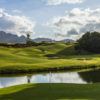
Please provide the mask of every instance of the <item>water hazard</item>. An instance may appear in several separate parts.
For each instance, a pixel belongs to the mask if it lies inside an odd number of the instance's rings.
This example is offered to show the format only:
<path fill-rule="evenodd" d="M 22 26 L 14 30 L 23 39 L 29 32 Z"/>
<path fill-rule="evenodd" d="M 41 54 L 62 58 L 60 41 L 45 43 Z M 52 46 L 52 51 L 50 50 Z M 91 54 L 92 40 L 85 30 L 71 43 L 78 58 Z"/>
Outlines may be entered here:
<path fill-rule="evenodd" d="M 96 70 L 94 70 L 82 72 L 66 72 L 52 73 L 53 72 L 42 74 L 37 74 L 33 75 L 23 76 L 17 77 L 19 76 L 15 77 L 0 77 L 0 88 L 2 88 L 16 85 L 30 83 L 69 83 L 84 84 L 90 84 L 98 82 L 100 82 L 100 69 Z"/>

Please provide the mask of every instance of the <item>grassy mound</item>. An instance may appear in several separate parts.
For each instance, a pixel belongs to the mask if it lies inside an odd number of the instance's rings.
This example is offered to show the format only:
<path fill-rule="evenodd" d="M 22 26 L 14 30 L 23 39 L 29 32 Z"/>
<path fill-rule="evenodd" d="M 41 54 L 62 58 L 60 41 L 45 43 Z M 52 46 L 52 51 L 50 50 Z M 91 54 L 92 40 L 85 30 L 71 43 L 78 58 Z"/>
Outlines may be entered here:
<path fill-rule="evenodd" d="M 2 89 L 0 89 L 0 100 L 100 100 L 100 85 L 99 83 L 95 84 L 88 84 L 84 85 L 80 84 L 58 84 L 54 83 L 56 84 L 30 84 L 15 86 Z"/>
<path fill-rule="evenodd" d="M 21 48 L 10 48 L 0 47 L 0 73 L 19 73 L 32 72 L 37 71 L 35 72 L 44 71 L 57 70 L 74 69 L 78 69 L 92 67 L 96 67 L 100 66 L 100 55 L 91 55 L 88 53 L 84 51 L 79 52 L 75 51 L 74 46 L 74 44 L 68 45 L 64 43 L 53 43 L 55 44 L 43 45 L 35 47 Z M 90 60 L 84 60 L 82 61 L 76 59 L 78 59 L 92 59 Z M 89 55 L 86 55 L 87 54 Z M 52 58 L 54 59 L 51 59 Z"/>

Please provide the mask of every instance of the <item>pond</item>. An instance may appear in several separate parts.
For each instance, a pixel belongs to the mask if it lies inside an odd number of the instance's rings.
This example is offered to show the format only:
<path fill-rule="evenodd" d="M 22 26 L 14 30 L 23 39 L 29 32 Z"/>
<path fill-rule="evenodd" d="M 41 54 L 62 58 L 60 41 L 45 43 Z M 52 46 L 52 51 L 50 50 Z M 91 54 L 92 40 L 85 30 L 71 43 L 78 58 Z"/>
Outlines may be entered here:
<path fill-rule="evenodd" d="M 22 76 L 18 77 L 19 76 L 14 77 L 16 76 L 12 77 L 0 77 L 0 88 L 8 87 L 11 86 L 23 84 L 30 83 L 68 83 L 83 84 L 90 84 L 98 82 L 100 82 L 100 69 L 96 70 L 94 70 L 82 72 L 63 72 L 55 73 L 57 72 L 53 73 L 51 72 L 43 74 L 39 74 Z"/>

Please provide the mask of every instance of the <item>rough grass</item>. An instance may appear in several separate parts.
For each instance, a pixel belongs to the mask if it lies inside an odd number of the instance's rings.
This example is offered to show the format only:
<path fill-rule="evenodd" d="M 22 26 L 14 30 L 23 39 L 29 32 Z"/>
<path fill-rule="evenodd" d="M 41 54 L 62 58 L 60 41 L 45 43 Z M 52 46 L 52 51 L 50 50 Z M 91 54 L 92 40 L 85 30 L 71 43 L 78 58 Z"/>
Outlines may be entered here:
<path fill-rule="evenodd" d="M 23 48 L 10 48 L 0 47 L 0 73 L 21 73 L 39 71 L 57 70 L 60 70 L 68 68 L 69 69 L 76 69 L 87 68 L 92 66 L 93 67 L 99 67 L 100 65 L 100 54 L 91 55 L 88 53 L 84 51 L 81 51 L 79 54 L 78 52 L 74 50 L 74 44 L 68 45 L 64 43 L 56 43 L 54 44 L 48 45 L 44 45 L 35 47 Z M 49 56 L 55 57 L 53 56 L 59 56 L 59 59 L 50 59 Z M 92 60 L 84 61 L 80 61 L 76 59 L 90 59 Z M 45 50 L 45 52 L 41 51 L 44 50 Z"/>
<path fill-rule="evenodd" d="M 58 84 L 54 83 L 56 84 L 28 84 L 15 86 L 9 87 L 2 89 L 0 89 L 0 100 L 100 100 L 100 83 L 94 84 L 88 84 L 84 85 L 80 84 Z"/>

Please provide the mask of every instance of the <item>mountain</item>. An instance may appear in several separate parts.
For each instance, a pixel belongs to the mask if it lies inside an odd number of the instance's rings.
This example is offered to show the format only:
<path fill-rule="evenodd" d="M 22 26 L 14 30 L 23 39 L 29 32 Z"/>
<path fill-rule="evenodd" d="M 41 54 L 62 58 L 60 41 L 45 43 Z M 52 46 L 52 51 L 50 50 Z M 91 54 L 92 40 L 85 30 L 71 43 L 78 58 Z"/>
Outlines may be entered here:
<path fill-rule="evenodd" d="M 16 35 L 10 34 L 12 33 L 7 33 L 3 31 L 0 31 L 0 42 L 4 42 L 15 43 L 25 43 L 26 41 L 26 37 L 25 36 L 21 36 L 19 37 Z"/>
<path fill-rule="evenodd" d="M 32 40 L 35 42 L 40 42 L 44 41 L 51 42 L 49 41 L 54 42 L 70 42 L 68 41 L 72 42 L 75 42 L 75 40 L 70 39 L 66 39 L 59 41 L 54 40 L 47 38 L 37 38 Z"/>
<path fill-rule="evenodd" d="M 37 38 L 32 40 L 35 42 L 40 42 L 44 41 L 48 42 L 52 41 L 50 42 L 55 42 L 57 41 L 47 38 Z"/>
<path fill-rule="evenodd" d="M 21 36 L 19 37 L 16 35 L 9 33 L 3 32 L 5 31 L 0 31 L 0 42 L 4 42 L 13 43 L 25 43 L 26 41 L 26 37 L 25 36 Z M 46 38 L 35 38 L 37 39 L 32 39 L 32 41 L 36 42 L 40 42 L 44 41 L 51 42 L 49 41 L 54 42 L 70 42 L 68 41 L 72 42 L 76 42 L 73 40 L 69 39 L 65 39 L 60 41 L 56 41 L 52 39 Z"/>
<path fill-rule="evenodd" d="M 57 42 L 75 42 L 75 40 L 69 39 L 66 39 L 62 40 Z"/>

